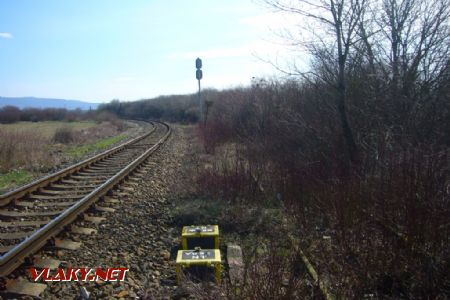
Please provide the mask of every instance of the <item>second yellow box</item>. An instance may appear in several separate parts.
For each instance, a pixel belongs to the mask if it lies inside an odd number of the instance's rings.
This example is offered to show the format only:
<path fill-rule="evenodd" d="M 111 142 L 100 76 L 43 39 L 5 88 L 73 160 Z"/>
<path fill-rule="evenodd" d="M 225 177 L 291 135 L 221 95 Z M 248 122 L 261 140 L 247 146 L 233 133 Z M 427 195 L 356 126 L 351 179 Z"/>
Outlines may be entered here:
<path fill-rule="evenodd" d="M 199 246 L 202 249 L 219 249 L 219 229 L 218 225 L 195 225 L 191 226 L 184 226 L 182 230 L 182 250 L 192 250 Z"/>

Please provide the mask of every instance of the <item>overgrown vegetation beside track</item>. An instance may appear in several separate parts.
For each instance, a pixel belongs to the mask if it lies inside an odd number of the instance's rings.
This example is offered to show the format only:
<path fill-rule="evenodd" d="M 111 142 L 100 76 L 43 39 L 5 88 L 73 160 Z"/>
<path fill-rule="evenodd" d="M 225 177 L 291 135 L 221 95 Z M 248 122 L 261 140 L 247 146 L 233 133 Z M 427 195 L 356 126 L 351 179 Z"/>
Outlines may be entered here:
<path fill-rule="evenodd" d="M 394 125 L 388 125 L 382 121 L 383 115 L 399 114 L 394 111 L 382 110 L 379 115 L 354 99 L 349 106 L 351 124 L 359 124 L 353 127 L 359 152 L 359 160 L 350 164 L 334 107 L 326 103 L 326 98 L 320 96 L 317 88 L 308 84 L 265 82 L 248 89 L 233 90 L 223 94 L 222 100 L 214 104 L 206 125 L 199 128 L 199 136 L 203 139 L 204 151 L 214 154 L 215 159 L 198 177 L 199 186 L 211 197 L 232 203 L 240 213 L 239 205 L 275 207 L 284 211 L 289 220 L 291 233 L 300 241 L 300 245 L 313 259 L 314 266 L 332 283 L 334 293 L 345 298 L 360 298 L 371 294 L 398 297 L 419 297 L 445 295 L 448 291 L 450 250 L 448 246 L 449 231 L 448 218 L 450 211 L 448 188 L 449 153 L 445 135 L 446 128 L 440 123 L 429 119 L 427 126 L 433 128 L 433 135 L 423 135 L 415 129 L 425 116 L 417 115 L 417 119 Z"/>
<path fill-rule="evenodd" d="M 212 168 L 220 165 L 222 169 L 224 164 L 232 164 L 232 153 L 229 160 L 218 162 L 223 157 L 226 146 L 217 149 L 215 154 L 205 153 L 199 138 L 192 126 L 186 127 L 177 126 L 175 133 L 183 138 L 183 159 L 176 183 L 170 188 L 172 205 L 171 214 L 173 226 L 179 229 L 186 224 L 219 224 L 221 239 L 221 254 L 226 257 L 226 243 L 237 243 L 242 247 L 244 260 L 244 283 L 239 286 L 233 286 L 226 277 L 227 268 L 226 264 L 223 280 L 220 286 L 211 286 L 208 282 L 197 284 L 190 282 L 183 284 L 177 291 L 178 297 L 182 295 L 188 299 L 188 294 L 196 299 L 321 299 L 320 291 L 302 263 L 298 251 L 294 249 L 294 244 L 289 237 L 288 223 L 283 210 L 279 203 L 264 197 L 262 192 L 252 178 L 250 185 L 254 188 L 252 198 L 259 201 L 248 201 L 244 191 L 236 193 L 246 182 L 240 177 L 230 181 L 239 183 L 235 185 L 231 184 L 224 185 L 221 181 L 214 191 L 205 184 L 207 174 L 211 174 Z M 237 195 L 235 199 L 232 195 Z"/>
<path fill-rule="evenodd" d="M 250 87 L 221 92 L 210 108 L 206 123 L 199 126 L 199 135 L 203 141 L 204 151 L 214 155 L 215 159 L 198 177 L 199 188 L 212 198 L 220 199 L 236 208 L 238 218 L 242 213 L 242 205 L 277 209 L 284 212 L 289 233 L 308 256 L 321 277 L 329 283 L 334 294 L 343 299 L 382 298 L 445 298 L 450 293 L 450 248 L 448 244 L 450 233 L 449 156 L 450 84 L 448 54 L 449 33 L 447 23 L 450 9 L 441 1 L 392 1 L 367 2 L 364 7 L 358 2 L 331 1 L 339 10 L 325 1 L 321 1 L 324 12 L 329 21 L 326 34 L 340 30 L 355 30 L 347 35 L 328 35 L 329 40 L 321 40 L 311 48 L 314 61 L 311 73 L 298 73 L 300 79 L 281 81 L 260 80 Z M 266 1 L 275 7 L 287 11 L 302 12 L 303 7 L 282 6 L 280 1 Z M 377 13 L 369 16 L 374 23 L 365 23 L 364 10 L 375 9 L 380 2 Z M 337 54 L 336 42 L 344 42 L 345 58 Z M 401 18 L 405 28 L 386 21 Z M 367 37 L 362 29 L 369 29 L 374 35 Z M 305 5 L 314 5 L 307 1 L 299 1 Z M 286 239 L 284 234 L 273 239 Z"/>

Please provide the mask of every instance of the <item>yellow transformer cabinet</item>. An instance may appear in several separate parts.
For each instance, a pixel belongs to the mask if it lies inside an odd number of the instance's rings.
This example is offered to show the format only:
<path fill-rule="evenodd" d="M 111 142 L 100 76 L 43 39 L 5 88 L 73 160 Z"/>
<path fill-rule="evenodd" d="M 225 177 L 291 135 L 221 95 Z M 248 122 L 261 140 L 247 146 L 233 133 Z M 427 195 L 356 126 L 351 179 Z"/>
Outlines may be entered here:
<path fill-rule="evenodd" d="M 204 249 L 219 249 L 219 229 L 218 225 L 203 225 L 201 226 L 184 226 L 182 230 L 182 249 L 185 250 L 194 249 L 197 247 Z"/>
<path fill-rule="evenodd" d="M 208 249 L 204 250 L 200 249 L 194 250 L 179 250 L 177 256 L 176 263 L 176 267 L 177 279 L 179 283 L 183 272 L 189 273 L 194 277 L 198 279 L 207 279 L 207 276 L 211 276 L 211 271 L 213 271 L 214 276 L 217 282 L 220 283 L 221 277 L 221 257 L 220 250 L 216 249 Z"/>

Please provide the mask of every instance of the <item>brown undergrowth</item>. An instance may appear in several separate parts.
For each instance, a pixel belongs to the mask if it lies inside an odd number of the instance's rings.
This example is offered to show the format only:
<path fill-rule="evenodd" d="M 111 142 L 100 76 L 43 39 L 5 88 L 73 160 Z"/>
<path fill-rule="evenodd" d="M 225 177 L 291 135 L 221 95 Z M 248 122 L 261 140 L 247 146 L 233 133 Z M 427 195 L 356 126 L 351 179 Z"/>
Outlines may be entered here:
<path fill-rule="evenodd" d="M 421 298 L 438 299 L 447 297 L 450 292 L 448 236 L 450 232 L 448 224 L 449 209 L 448 174 L 449 151 L 443 140 L 420 136 L 415 130 L 415 125 L 405 124 L 397 131 L 381 122 L 381 116 L 352 115 L 352 123 L 363 125 L 355 129 L 359 153 L 358 159 L 349 164 L 335 110 L 311 92 L 307 86 L 271 83 L 264 87 L 257 86 L 247 89 L 228 91 L 221 101 L 216 102 L 205 126 L 199 128 L 199 136 L 205 152 L 213 155 L 207 167 L 198 171 L 197 181 L 201 191 L 228 207 L 227 216 L 249 220 L 241 206 L 255 207 L 255 220 L 260 220 L 266 211 L 278 223 L 286 222 L 285 230 L 297 240 L 321 278 L 328 282 L 332 293 L 339 298 Z M 271 230 L 257 223 L 268 242 L 286 239 L 283 234 L 266 235 Z M 377 127 L 366 126 L 368 121 L 379 118 Z M 436 126 L 436 136 L 442 134 Z"/>
<path fill-rule="evenodd" d="M 221 233 L 221 249 L 224 265 L 223 279 L 221 284 L 201 283 L 184 280 L 178 295 L 191 299 L 323 299 L 318 286 L 307 272 L 303 264 L 299 262 L 300 258 L 289 236 L 289 224 L 283 213 L 281 202 L 268 200 L 264 205 L 259 205 L 258 200 L 266 198 L 254 176 L 247 171 L 242 172 L 249 165 L 243 164 L 238 166 L 233 163 L 240 155 L 234 144 L 217 148 L 214 154 L 205 152 L 199 138 L 190 126 L 189 130 L 190 142 L 188 153 L 184 162 L 183 172 L 181 173 L 183 185 L 171 188 L 176 196 L 172 213 L 174 226 L 180 228 L 185 225 L 196 224 L 219 224 Z M 234 243 L 240 245 L 243 250 L 244 267 L 243 282 L 239 285 L 231 284 L 227 275 L 226 243 Z M 224 155 L 228 159 L 219 159 Z M 248 201 L 248 197 L 252 197 L 253 201 Z"/>

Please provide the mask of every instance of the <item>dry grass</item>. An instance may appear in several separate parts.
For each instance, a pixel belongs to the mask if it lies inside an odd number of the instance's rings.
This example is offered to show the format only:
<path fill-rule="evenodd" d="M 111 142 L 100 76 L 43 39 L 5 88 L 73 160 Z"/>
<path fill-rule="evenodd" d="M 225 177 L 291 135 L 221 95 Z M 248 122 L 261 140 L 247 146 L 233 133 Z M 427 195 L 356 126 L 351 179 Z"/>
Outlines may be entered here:
<path fill-rule="evenodd" d="M 57 130 L 62 127 L 70 128 L 77 131 L 86 130 L 92 128 L 97 125 L 94 121 L 71 122 L 55 121 L 46 121 L 42 122 L 21 122 L 10 124 L 0 124 L 0 130 L 13 131 L 23 131 L 35 130 L 39 133 L 41 137 L 48 138 L 52 138 Z"/>
<path fill-rule="evenodd" d="M 99 123 L 92 121 L 70 122 L 46 121 L 44 122 L 23 122 L 12 124 L 4 124 L 0 125 L 0 174 L 2 178 L 2 190 L 4 191 L 24 183 L 24 180 L 28 180 L 37 176 L 41 176 L 61 163 L 67 163 L 83 157 L 93 151 L 102 149 L 120 141 L 127 137 L 119 132 L 124 129 L 122 123 L 113 124 L 109 121 Z M 27 176 L 25 176 L 18 181 L 16 173 L 19 169 L 26 172 Z"/>
<path fill-rule="evenodd" d="M 44 164 L 48 164 L 51 160 L 47 145 L 49 143 L 49 139 L 40 134 L 39 130 L 22 129 L 24 130 L 8 130 L 0 129 L 0 171 L 5 172 L 20 166 L 26 166 L 32 169 Z"/>

